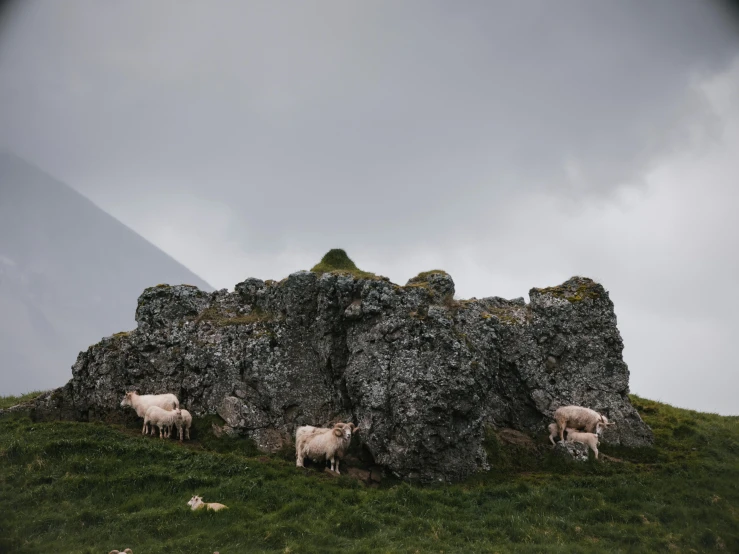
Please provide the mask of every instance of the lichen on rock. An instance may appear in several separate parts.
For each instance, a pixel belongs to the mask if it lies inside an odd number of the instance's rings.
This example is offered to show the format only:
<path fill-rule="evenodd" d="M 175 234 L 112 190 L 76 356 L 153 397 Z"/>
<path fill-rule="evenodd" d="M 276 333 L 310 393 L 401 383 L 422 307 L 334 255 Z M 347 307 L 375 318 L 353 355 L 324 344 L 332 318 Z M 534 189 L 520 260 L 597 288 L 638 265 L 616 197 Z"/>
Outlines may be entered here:
<path fill-rule="evenodd" d="M 138 328 L 126 334 L 108 338 L 80 353 L 68 384 L 37 403 L 37 417 L 94 420 L 131 417 L 118 406 L 127 389 L 149 394 L 171 392 L 195 415 L 220 414 L 228 432 L 250 436 L 264 451 L 275 451 L 290 443 L 298 425 L 327 425 L 340 419 L 361 425 L 360 439 L 377 464 L 406 479 L 456 481 L 490 466 L 483 446 L 485 425 L 494 424 L 527 433 L 543 432 L 558 406 L 574 403 L 596 409 L 618 424 L 607 431 L 603 441 L 632 446 L 650 444 L 653 436 L 627 398 L 629 371 L 622 358 L 623 345 L 610 299 L 603 286 L 578 276 L 556 287 L 530 290 L 531 303 L 495 297 L 455 301 L 453 278 L 441 270 L 423 273 L 402 287 L 375 276 L 364 277 L 355 269 L 299 271 L 276 283 L 250 278 L 235 286 L 235 290 L 207 293 L 186 285 L 153 287 L 142 292 L 136 312 Z"/>

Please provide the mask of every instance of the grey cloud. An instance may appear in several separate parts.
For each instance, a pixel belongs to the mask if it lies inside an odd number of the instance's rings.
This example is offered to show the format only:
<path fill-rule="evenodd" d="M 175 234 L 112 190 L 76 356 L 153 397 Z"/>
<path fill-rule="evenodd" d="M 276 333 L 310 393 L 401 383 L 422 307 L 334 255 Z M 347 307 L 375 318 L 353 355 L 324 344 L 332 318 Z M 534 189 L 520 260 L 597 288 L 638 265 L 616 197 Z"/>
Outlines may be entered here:
<path fill-rule="evenodd" d="M 624 300 L 640 298 L 666 318 L 675 313 L 673 298 L 719 271 L 732 276 L 735 269 L 703 241 L 684 249 L 685 235 L 675 232 L 665 245 L 641 252 L 635 265 L 665 287 L 646 293 L 614 259 L 628 258 L 638 240 L 589 245 L 587 240 L 600 232 L 592 207 L 615 207 L 625 189 L 650 192 L 649 171 L 686 153 L 698 156 L 723 144 L 727 121 L 699 84 L 726 70 L 739 51 L 737 17 L 725 3 L 687 0 L 599 2 L 581 1 L 464 2 L 420 1 L 280 3 L 271 1 L 230 3 L 129 1 L 120 3 L 69 0 L 63 3 L 27 2 L 12 12 L 0 34 L 0 144 L 39 164 L 166 249 L 182 252 L 180 258 L 218 287 L 233 285 L 237 276 L 277 277 L 295 259 L 296 270 L 335 245 L 400 281 L 412 275 L 417 262 L 468 268 L 471 274 L 455 275 L 462 294 L 525 294 L 528 288 L 578 273 L 595 273 Z M 211 253 L 190 252 L 193 235 L 229 244 L 212 250 L 235 256 L 222 263 L 218 280 Z M 715 242 L 709 219 L 690 222 L 699 236 Z M 690 313 L 724 317 L 724 310 L 695 303 Z M 558 232 L 569 222 L 583 222 L 580 236 Z M 658 223 L 669 211 L 657 205 L 651 217 Z M 690 275 L 690 256 L 707 269 Z M 728 191 L 716 189 L 717 202 L 733 198 Z M 680 279 L 666 279 L 674 271 L 684 272 Z"/>

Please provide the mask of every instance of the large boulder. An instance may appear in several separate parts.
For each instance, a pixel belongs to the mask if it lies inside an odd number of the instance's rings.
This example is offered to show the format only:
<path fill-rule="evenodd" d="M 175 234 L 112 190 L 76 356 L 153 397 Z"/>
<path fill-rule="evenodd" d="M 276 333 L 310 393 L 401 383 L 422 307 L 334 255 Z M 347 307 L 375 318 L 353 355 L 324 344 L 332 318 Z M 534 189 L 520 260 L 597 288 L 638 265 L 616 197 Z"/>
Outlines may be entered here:
<path fill-rule="evenodd" d="M 205 293 L 189 286 L 161 286 L 147 289 L 138 301 L 136 330 L 108 337 L 78 355 L 71 381 L 37 407 L 38 416 L 109 420 L 124 416 L 119 404 L 127 389 L 150 394 L 172 392 L 195 414 L 220 414 L 230 432 L 251 436 L 263 450 L 273 451 L 289 443 L 298 425 L 325 425 L 337 420 L 351 420 L 363 427 L 359 435 L 376 462 L 400 477 L 423 481 L 458 480 L 489 466 L 482 445 L 484 423 L 530 432 L 544 432 L 556 408 L 569 403 L 594 408 L 616 422 L 603 441 L 637 446 L 651 443 L 653 435 L 628 400 L 628 369 L 622 358 L 623 345 L 610 299 L 602 285 L 576 276 L 559 286 L 529 291 L 531 302 L 498 298 L 454 300 L 454 280 L 440 270 L 420 275 L 403 287 L 366 273 L 303 271 L 277 282 L 250 279 L 237 285 L 234 292 Z"/>

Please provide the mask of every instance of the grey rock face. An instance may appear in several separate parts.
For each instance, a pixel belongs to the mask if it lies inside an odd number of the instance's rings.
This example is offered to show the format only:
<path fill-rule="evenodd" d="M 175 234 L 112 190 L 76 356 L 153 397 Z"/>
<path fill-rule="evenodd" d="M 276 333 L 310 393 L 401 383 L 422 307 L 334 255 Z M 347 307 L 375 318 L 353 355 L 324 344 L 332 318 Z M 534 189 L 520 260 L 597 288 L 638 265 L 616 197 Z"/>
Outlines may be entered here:
<path fill-rule="evenodd" d="M 225 431 L 251 436 L 263 450 L 273 451 L 290 442 L 298 425 L 324 425 L 338 420 L 352 421 L 363 427 L 359 435 L 376 462 L 403 478 L 423 480 L 458 480 L 488 466 L 482 444 L 484 423 L 543 434 L 556 408 L 569 403 L 591 407 L 615 422 L 602 441 L 630 445 L 650 444 L 653 435 L 628 400 L 628 369 L 621 356 L 623 345 L 610 299 L 602 286 L 588 279 L 574 278 L 557 287 L 530 290 L 531 303 L 495 297 L 455 301 L 452 277 L 435 271 L 400 287 L 384 279 L 357 279 L 348 274 L 297 272 L 279 283 L 249 279 L 235 286 L 235 292 L 206 293 L 187 286 L 153 287 L 141 294 L 136 314 L 138 328 L 130 333 L 113 335 L 79 354 L 70 383 L 37 405 L 37 416 L 84 419 L 121 419 L 120 399 L 128 389 L 148 394 L 173 392 L 194 415 L 218 414 L 226 421 Z"/>
<path fill-rule="evenodd" d="M 578 462 L 587 462 L 589 458 L 588 447 L 584 444 L 577 442 L 560 441 L 555 444 L 554 450 L 556 454 L 565 458 Z"/>

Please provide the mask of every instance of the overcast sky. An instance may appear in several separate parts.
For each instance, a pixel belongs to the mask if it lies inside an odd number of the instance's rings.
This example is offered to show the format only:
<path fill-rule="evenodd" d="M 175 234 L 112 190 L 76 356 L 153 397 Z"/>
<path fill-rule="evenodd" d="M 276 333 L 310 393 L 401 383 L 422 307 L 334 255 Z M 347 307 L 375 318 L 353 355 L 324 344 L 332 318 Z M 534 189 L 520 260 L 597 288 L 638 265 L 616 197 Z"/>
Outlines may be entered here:
<path fill-rule="evenodd" d="M 4 13 L 0 29 L 0 148 L 7 148 L 63 180 L 220 289 L 249 277 L 278 278 L 313 265 L 331 247 L 344 247 L 359 266 L 402 283 L 420 271 L 441 266 L 454 276 L 459 297 L 525 296 L 531 287 L 554 285 L 577 273 L 597 279 L 612 293 L 634 392 L 681 406 L 727 414 L 739 414 L 739 369 L 733 343 L 739 335 L 739 219 L 735 213 L 739 198 L 739 30 L 736 16 L 718 2 L 688 0 L 550 1 L 437 1 L 187 2 L 182 1 L 28 1 Z"/>

